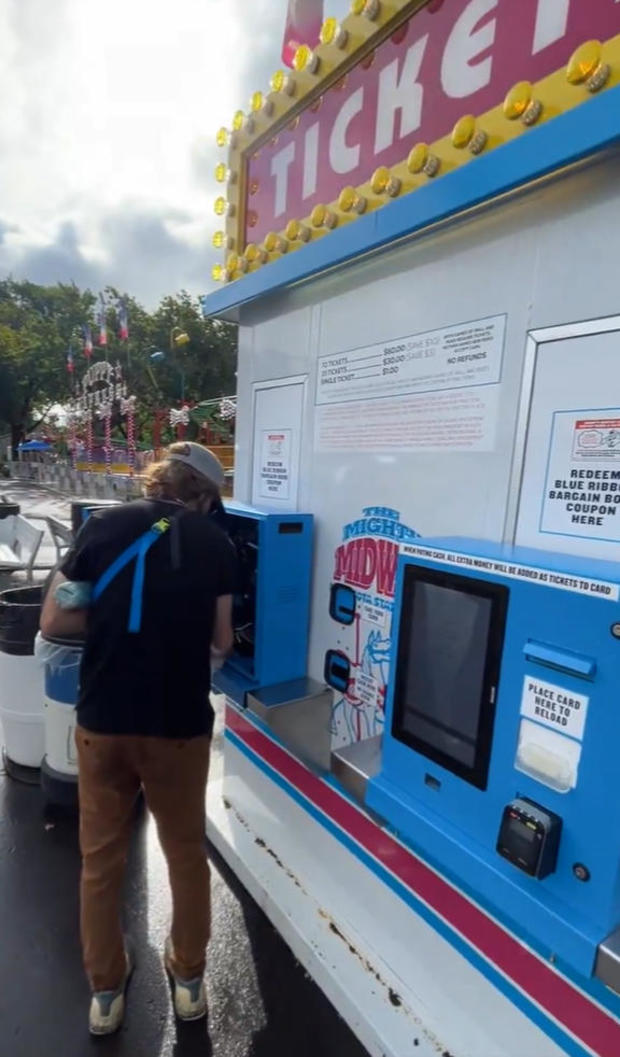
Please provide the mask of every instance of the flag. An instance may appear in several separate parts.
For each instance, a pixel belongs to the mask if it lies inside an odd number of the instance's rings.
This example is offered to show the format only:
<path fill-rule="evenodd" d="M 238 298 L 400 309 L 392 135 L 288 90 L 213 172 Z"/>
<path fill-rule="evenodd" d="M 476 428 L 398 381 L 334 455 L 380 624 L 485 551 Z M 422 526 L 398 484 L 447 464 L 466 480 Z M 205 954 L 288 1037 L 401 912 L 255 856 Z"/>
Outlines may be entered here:
<path fill-rule="evenodd" d="M 67 353 L 66 364 L 67 362 L 67 371 L 71 374 L 74 370 L 74 359 L 73 354 L 72 347 L 70 346 Z"/>
<path fill-rule="evenodd" d="M 298 47 L 302 44 L 307 44 L 310 48 L 315 48 L 319 41 L 319 37 L 323 19 L 323 0 L 289 0 L 282 52 L 282 60 L 287 66 L 292 67 L 294 55 Z"/>
<path fill-rule="evenodd" d="M 118 315 L 119 337 L 121 341 L 127 341 L 129 336 L 128 323 L 128 314 L 126 302 L 124 299 L 119 302 L 118 309 Z"/>
<path fill-rule="evenodd" d="M 99 346 L 107 346 L 107 340 L 106 309 L 104 298 L 102 294 L 100 294 L 100 305 L 98 313 L 99 336 L 98 341 Z"/>
<path fill-rule="evenodd" d="M 93 351 L 93 344 L 91 327 L 88 325 L 84 325 L 82 329 L 83 335 L 83 349 L 84 355 L 87 359 L 91 358 Z"/>

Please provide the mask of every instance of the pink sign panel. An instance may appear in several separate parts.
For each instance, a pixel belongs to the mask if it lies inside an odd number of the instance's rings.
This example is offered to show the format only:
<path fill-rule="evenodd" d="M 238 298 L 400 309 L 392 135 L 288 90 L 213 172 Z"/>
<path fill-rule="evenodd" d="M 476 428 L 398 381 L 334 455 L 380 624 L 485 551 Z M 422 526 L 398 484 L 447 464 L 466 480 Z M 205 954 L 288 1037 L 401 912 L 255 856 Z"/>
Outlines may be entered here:
<path fill-rule="evenodd" d="M 291 68 L 296 50 L 302 43 L 314 48 L 319 40 L 319 36 L 323 19 L 323 0 L 289 0 L 285 28 L 282 55 L 283 62 Z"/>
<path fill-rule="evenodd" d="M 537 81 L 564 66 L 575 48 L 590 38 L 606 40 L 620 33 L 620 4 L 615 0 L 436 0 L 416 14 L 366 60 L 326 93 L 319 103 L 303 112 L 295 129 L 287 128 L 249 160 L 246 220 L 246 242 L 260 242 L 270 230 L 281 230 L 288 220 L 308 216 L 315 204 L 334 202 L 345 185 L 363 185 L 379 165 L 391 166 L 404 160 L 412 146 L 419 141 L 430 143 L 447 134 L 458 120 L 467 113 L 480 114 L 500 104 L 509 88 L 521 80 Z"/>

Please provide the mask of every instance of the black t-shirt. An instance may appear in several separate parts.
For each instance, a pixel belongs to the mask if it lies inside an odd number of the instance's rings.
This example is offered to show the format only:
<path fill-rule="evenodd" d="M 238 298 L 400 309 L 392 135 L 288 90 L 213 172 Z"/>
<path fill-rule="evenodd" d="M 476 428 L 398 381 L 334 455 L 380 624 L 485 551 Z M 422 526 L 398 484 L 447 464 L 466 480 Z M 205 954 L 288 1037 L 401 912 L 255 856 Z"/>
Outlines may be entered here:
<path fill-rule="evenodd" d="M 69 580 L 96 583 L 113 561 L 161 517 L 174 518 L 178 523 L 153 543 L 146 556 L 140 632 L 128 632 L 129 609 L 136 561 L 132 560 L 113 580 L 89 610 L 85 645 L 81 668 L 78 719 L 81 726 L 98 733 L 140 735 L 185 738 L 212 734 L 213 713 L 209 700 L 210 676 L 210 650 L 217 597 L 235 591 L 236 563 L 234 548 L 223 531 L 208 516 L 183 509 L 178 503 L 144 499 L 93 513 L 85 524 L 60 569 Z"/>

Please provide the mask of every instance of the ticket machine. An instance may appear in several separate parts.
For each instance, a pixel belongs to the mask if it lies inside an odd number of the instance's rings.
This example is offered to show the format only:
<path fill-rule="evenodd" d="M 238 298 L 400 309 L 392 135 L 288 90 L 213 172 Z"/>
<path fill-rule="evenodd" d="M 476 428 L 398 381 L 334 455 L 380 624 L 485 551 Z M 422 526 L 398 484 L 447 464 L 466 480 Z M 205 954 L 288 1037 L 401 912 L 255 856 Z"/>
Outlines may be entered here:
<path fill-rule="evenodd" d="M 330 759 L 329 724 L 331 697 L 325 685 L 307 677 L 307 660 L 313 533 L 312 515 L 269 513 L 227 500 L 221 524 L 230 537 L 237 554 L 239 577 L 233 604 L 234 647 L 224 666 L 213 674 L 213 687 L 241 708 L 247 709 L 308 764 L 322 770 L 328 770 Z"/>
<path fill-rule="evenodd" d="M 618 774 L 620 642 L 620 569 L 612 564 L 463 539 L 450 539 L 404 546 L 399 565 L 393 634 L 393 663 L 380 770 L 367 784 L 366 804 L 449 877 L 458 877 L 476 899 L 506 920 L 541 954 L 586 976 L 595 973 L 616 990 L 620 989 L 620 966 L 616 930 L 620 922 L 620 803 Z"/>

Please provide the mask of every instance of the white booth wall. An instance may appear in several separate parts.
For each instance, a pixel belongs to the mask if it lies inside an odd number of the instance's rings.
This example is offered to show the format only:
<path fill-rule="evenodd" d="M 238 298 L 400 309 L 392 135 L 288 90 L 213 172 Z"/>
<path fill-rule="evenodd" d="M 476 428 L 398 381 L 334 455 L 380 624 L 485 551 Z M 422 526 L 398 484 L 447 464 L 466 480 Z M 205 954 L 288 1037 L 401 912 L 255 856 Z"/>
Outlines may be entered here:
<path fill-rule="evenodd" d="M 517 521 L 521 462 L 526 442 L 525 419 L 519 415 L 529 334 L 533 331 L 620 314 L 620 289 L 616 234 L 620 227 L 620 154 L 614 154 L 563 174 L 367 260 L 342 267 L 291 290 L 242 309 L 240 336 L 235 498 L 261 506 L 312 512 L 316 519 L 316 548 L 309 674 L 322 679 L 325 650 L 339 645 L 327 613 L 336 551 L 343 539 L 343 527 L 362 517 L 363 508 L 391 508 L 404 524 L 423 536 L 465 536 L 514 541 Z M 321 450 L 316 402 L 318 357 L 505 314 L 506 324 L 501 380 L 485 387 L 484 434 L 475 451 L 449 444 L 441 450 L 398 450 L 398 443 L 383 451 Z M 257 482 L 260 460 L 254 449 L 267 429 L 287 430 L 293 439 L 287 450 L 291 487 L 275 494 L 271 503 L 260 497 Z M 545 548 L 620 558 L 619 543 L 593 544 L 586 535 L 563 546 L 558 536 L 539 537 L 530 531 L 525 542 Z M 609 398 L 605 408 L 620 404 L 620 334 L 617 366 L 608 351 L 599 387 Z M 265 387 L 280 389 L 271 424 Z M 548 449 L 537 438 L 538 451 L 527 455 L 530 463 L 548 459 Z M 584 382 L 599 367 L 585 355 L 582 366 Z M 557 364 L 558 408 L 563 406 L 561 360 Z M 262 408 L 260 423 L 255 427 L 256 409 Z M 575 393 L 565 394 L 570 407 Z"/>

